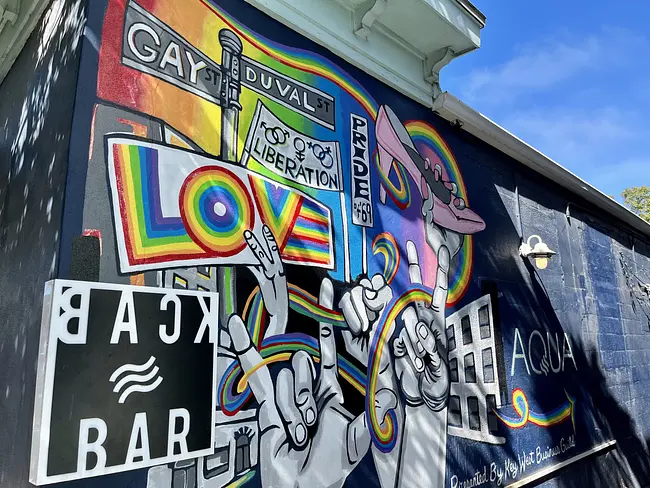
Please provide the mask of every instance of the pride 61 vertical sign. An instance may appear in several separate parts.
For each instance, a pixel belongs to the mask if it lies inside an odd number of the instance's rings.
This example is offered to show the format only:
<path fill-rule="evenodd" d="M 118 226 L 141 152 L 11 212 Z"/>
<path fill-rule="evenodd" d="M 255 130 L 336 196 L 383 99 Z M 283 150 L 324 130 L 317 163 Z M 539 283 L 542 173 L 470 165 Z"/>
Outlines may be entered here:
<path fill-rule="evenodd" d="M 39 357 L 30 477 L 32 483 L 40 485 L 114 473 L 213 454 L 216 399 L 218 320 L 218 297 L 216 293 L 58 280 L 46 283 Z"/>

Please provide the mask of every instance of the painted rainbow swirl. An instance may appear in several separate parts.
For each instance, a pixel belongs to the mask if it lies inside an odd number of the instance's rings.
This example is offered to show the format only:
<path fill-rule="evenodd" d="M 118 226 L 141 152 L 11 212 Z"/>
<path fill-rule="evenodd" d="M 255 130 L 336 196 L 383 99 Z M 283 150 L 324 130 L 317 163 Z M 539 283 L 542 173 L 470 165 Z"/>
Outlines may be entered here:
<path fill-rule="evenodd" d="M 416 302 L 426 302 L 430 304 L 433 290 L 421 285 L 414 285 L 401 295 L 393 298 L 384 311 L 377 325 L 377 330 L 370 347 L 369 356 L 368 375 L 366 391 L 366 413 L 371 436 L 374 445 L 382 452 L 390 452 L 395 445 L 398 432 L 397 418 L 393 409 L 387 413 L 384 419 L 378 419 L 376 409 L 376 396 L 380 365 L 382 355 L 389 352 L 384 350 L 393 334 L 395 321 L 401 312 L 409 305 Z"/>
<path fill-rule="evenodd" d="M 255 211 L 246 186 L 233 172 L 225 168 L 213 166 L 207 166 L 195 170 L 187 177 L 182 186 L 179 198 L 179 202 L 182 218 L 188 233 L 194 241 L 212 255 L 227 257 L 242 251 L 247 245 L 243 235 L 245 230 L 253 229 L 255 221 Z"/>
<path fill-rule="evenodd" d="M 372 243 L 372 249 L 373 255 L 382 254 L 384 257 L 384 269 L 383 274 L 387 284 L 391 284 L 397 273 L 400 262 L 400 254 L 398 245 L 394 237 L 388 232 L 383 232 L 375 237 Z"/>

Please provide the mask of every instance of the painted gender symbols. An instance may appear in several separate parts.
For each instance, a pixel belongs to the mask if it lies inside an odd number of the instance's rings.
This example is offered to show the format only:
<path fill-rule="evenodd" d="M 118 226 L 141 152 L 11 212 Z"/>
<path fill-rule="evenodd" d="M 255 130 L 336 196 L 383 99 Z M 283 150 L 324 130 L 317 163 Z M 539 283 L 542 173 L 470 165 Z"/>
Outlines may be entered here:
<path fill-rule="evenodd" d="M 239 177 L 226 168 L 211 166 L 196 169 L 187 177 L 181 189 L 179 200 L 182 218 L 188 233 L 195 242 L 212 255 L 223 257 L 231 256 L 243 250 L 247 245 L 243 235 L 245 231 L 253 228 L 255 221 L 255 211 L 246 187 Z"/>

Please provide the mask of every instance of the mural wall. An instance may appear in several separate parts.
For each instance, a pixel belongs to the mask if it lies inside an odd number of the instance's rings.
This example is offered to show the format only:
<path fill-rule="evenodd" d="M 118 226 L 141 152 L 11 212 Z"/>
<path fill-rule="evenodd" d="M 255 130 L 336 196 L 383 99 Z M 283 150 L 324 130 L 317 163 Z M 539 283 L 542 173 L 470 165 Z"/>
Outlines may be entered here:
<path fill-rule="evenodd" d="M 443 487 L 504 486 L 587 451 L 612 438 L 595 417 L 592 402 L 579 378 L 587 366 L 571 332 L 561 326 L 552 304 L 514 253 L 520 240 L 504 197 L 497 193 L 488 164 L 455 152 L 442 133 L 453 134 L 430 112 L 364 75 L 315 47 L 310 51 L 297 48 L 306 42 L 293 33 L 294 43 L 272 41 L 273 32 L 286 30 L 262 15 L 241 16 L 236 2 L 159 0 L 111 0 L 93 5 L 101 17 L 96 67 L 85 64 L 96 76 L 83 200 L 70 212 L 79 214 L 83 234 L 101 243 L 96 252 L 71 257 L 73 268 L 81 259 L 104 282 L 219 293 L 219 334 L 213 454 L 87 481 L 88 485 L 159 488 L 320 486 Z M 125 462 L 92 455 L 73 463 L 87 471 Z M 138 456 L 131 459 L 133 469 L 155 457 L 137 435 Z M 134 351 L 124 362 L 144 366 L 148 358 Z M 132 433 L 137 420 L 124 416 L 124 429 Z M 149 394 L 145 391 L 124 399 L 124 406 Z M 548 273 L 557 273 L 561 264 L 550 263 Z M 198 369 L 189 373 L 198 377 L 212 373 Z"/>

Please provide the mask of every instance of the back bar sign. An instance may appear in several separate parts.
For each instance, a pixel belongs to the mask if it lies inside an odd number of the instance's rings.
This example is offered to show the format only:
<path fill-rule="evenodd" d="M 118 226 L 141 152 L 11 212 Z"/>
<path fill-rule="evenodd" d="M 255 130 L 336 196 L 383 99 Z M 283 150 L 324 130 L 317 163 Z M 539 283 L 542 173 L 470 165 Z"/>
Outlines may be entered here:
<path fill-rule="evenodd" d="M 166 81 L 218 105 L 222 104 L 226 95 L 223 91 L 223 67 L 192 45 L 177 32 L 135 2 L 130 1 L 127 8 L 123 34 L 122 53 L 122 64 Z M 240 56 L 242 66 L 231 73 L 239 79 L 230 80 L 234 83 L 242 85 L 332 130 L 335 130 L 335 98 L 328 94 L 281 73 L 245 56 Z"/>
<path fill-rule="evenodd" d="M 41 485 L 115 473 L 213 454 L 216 399 L 218 320 L 218 297 L 216 293 L 58 280 L 46 283 L 40 345 L 31 458 L 30 482 Z"/>

